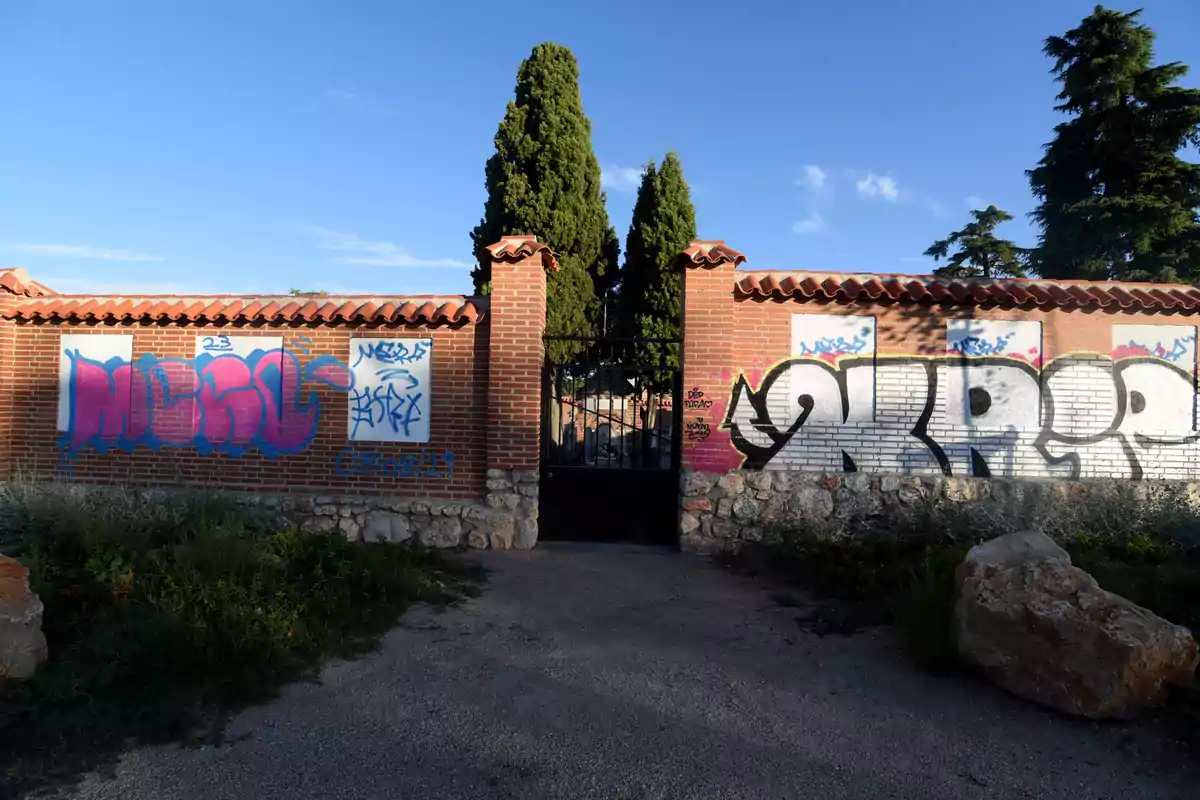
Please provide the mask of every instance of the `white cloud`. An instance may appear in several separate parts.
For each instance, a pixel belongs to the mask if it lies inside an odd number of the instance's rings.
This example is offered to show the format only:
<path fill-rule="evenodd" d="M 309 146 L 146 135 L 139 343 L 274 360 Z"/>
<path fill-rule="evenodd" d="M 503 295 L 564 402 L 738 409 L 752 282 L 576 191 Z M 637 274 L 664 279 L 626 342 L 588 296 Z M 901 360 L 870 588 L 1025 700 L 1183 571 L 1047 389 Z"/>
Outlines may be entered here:
<path fill-rule="evenodd" d="M 26 253 L 79 259 L 130 262 L 154 262 L 163 261 L 163 257 L 128 250 L 79 245 L 14 243 L 6 245 L 9 249 Z"/>
<path fill-rule="evenodd" d="M 396 109 L 381 100 L 359 92 L 340 89 L 330 89 L 324 95 L 327 101 L 361 114 L 391 117 L 397 115 Z"/>
<path fill-rule="evenodd" d="M 828 175 L 826 171 L 819 166 L 815 165 L 804 165 L 804 176 L 796 182 L 799 185 L 818 191 L 822 190 L 826 185 Z"/>
<path fill-rule="evenodd" d="M 978 210 L 987 208 L 990 204 L 982 198 L 978 196 L 973 195 L 965 198 L 964 201 L 965 206 L 970 210 Z"/>
<path fill-rule="evenodd" d="M 643 172 L 641 168 L 610 166 L 602 170 L 601 177 L 601 187 L 607 189 L 620 192 L 633 191 L 637 189 L 641 183 Z"/>
<path fill-rule="evenodd" d="M 868 171 L 866 175 L 856 181 L 856 189 L 860 197 L 871 199 L 881 198 L 889 202 L 897 202 L 901 193 L 895 179 L 889 176 L 880 176 Z"/>
<path fill-rule="evenodd" d="M 948 209 L 940 202 L 933 200 L 927 200 L 928 207 L 933 215 L 938 218 L 943 218 L 949 215 Z"/>
<path fill-rule="evenodd" d="M 336 231 L 317 226 L 305 225 L 301 229 L 316 238 L 318 247 L 324 250 L 348 254 L 330 259 L 332 264 L 344 264 L 407 267 L 435 267 L 468 268 L 473 267 L 472 263 L 446 258 L 436 258 L 432 259 L 416 257 L 390 241 L 371 241 L 363 239 L 355 234 Z"/>
<path fill-rule="evenodd" d="M 810 235 L 823 232 L 826 228 L 826 223 L 819 213 L 812 211 L 803 219 L 796 222 L 792 227 L 793 233 L 800 235 Z"/>
<path fill-rule="evenodd" d="M 231 293 L 228 289 L 222 291 L 210 285 L 167 283 L 118 283 L 66 276 L 59 277 L 38 275 L 38 282 L 60 293 L 134 296 L 149 295 L 167 295 L 192 296 L 222 293 Z"/>

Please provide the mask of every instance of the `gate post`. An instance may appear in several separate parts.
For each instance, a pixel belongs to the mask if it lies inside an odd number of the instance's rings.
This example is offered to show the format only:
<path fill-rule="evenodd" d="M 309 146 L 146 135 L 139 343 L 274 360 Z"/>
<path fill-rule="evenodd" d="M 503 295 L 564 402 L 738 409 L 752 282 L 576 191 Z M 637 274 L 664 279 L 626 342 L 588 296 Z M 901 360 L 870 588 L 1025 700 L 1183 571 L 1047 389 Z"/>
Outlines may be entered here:
<path fill-rule="evenodd" d="M 486 502 L 497 519 L 493 521 L 492 547 L 530 549 L 536 544 L 538 533 L 538 507 L 541 407 L 541 380 L 544 358 L 544 332 L 546 316 L 546 269 L 559 269 L 552 250 L 534 236 L 503 236 L 501 241 L 485 248 L 492 260 L 489 320 L 487 487 Z"/>
<path fill-rule="evenodd" d="M 680 471 L 685 481 L 688 471 L 704 470 L 722 473 L 740 466 L 741 458 L 731 446 L 729 432 L 721 427 L 733 381 L 735 329 L 734 269 L 747 260 L 743 254 L 726 246 L 723 240 L 701 241 L 691 241 L 678 259 L 682 273 L 682 407 L 677 415 L 682 433 Z"/>

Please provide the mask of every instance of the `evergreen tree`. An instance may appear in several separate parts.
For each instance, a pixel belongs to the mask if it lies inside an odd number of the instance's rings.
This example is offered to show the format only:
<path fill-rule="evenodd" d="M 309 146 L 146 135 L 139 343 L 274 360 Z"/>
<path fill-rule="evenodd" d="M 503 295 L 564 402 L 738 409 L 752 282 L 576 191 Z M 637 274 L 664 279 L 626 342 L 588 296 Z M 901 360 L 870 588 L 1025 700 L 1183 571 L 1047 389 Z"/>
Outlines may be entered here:
<path fill-rule="evenodd" d="M 628 336 L 663 338 L 679 337 L 680 332 L 681 300 L 681 277 L 675 266 L 676 258 L 696 235 L 695 213 L 690 198 L 690 193 L 677 153 L 669 152 L 659 168 L 651 161 L 643 173 L 626 242 L 625 261 L 621 271 L 620 311 L 621 331 Z M 641 349 L 643 356 L 658 362 L 660 357 L 669 363 L 677 363 L 678 347 L 648 345 Z"/>
<path fill-rule="evenodd" d="M 555 335 L 592 335 L 598 306 L 596 289 L 609 287 L 617 269 L 617 238 L 608 221 L 604 195 L 600 190 L 601 172 L 590 141 L 590 123 L 584 114 L 578 83 L 578 65 L 570 49 L 550 42 L 536 46 L 518 70 L 514 101 L 510 101 L 494 140 L 496 151 L 486 163 L 487 198 L 481 223 L 470 234 L 480 262 L 471 274 L 478 292 L 485 293 L 490 289 L 491 263 L 481 249 L 508 234 L 532 234 L 555 250 L 561 270 L 548 274 L 547 333 Z M 558 356 L 578 348 L 553 347 Z"/>
<path fill-rule="evenodd" d="M 923 253 L 937 261 L 944 259 L 948 262 L 934 271 L 936 275 L 951 277 L 1025 277 L 1024 251 L 1009 240 L 998 239 L 994 232 L 998 224 L 1012 220 L 1013 216 L 991 204 L 987 209 L 971 211 L 973 222 L 950 234 L 947 238 L 936 241 Z M 951 248 L 957 248 L 954 253 L 950 252 Z"/>
<path fill-rule="evenodd" d="M 1140 11 L 1121 13 L 1098 6 L 1077 28 L 1046 40 L 1044 52 L 1056 61 L 1052 71 L 1061 85 L 1057 110 L 1072 116 L 1059 125 L 1038 166 L 1027 173 L 1040 205 L 1031 215 L 1042 229 L 1038 247 L 1032 252 L 1031 267 L 1044 277 L 1167 281 L 1196 278 L 1200 272 L 1200 225 L 1196 214 L 1200 201 L 1200 167 L 1177 156 L 1185 144 L 1200 144 L 1200 91 L 1173 86 L 1188 70 L 1180 62 L 1152 66 L 1154 32 L 1137 22 Z"/>

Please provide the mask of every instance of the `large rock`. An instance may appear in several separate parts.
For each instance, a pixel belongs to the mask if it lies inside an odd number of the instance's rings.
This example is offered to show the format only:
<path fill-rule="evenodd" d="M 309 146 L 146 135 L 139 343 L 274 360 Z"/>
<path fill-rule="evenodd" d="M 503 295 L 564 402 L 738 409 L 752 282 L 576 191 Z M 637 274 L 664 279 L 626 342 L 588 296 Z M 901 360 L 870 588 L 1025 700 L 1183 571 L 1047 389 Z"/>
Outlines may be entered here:
<path fill-rule="evenodd" d="M 1102 589 L 1091 575 L 1071 564 L 1068 554 L 1042 533 L 1010 534 L 972 549 L 959 569 L 960 593 L 956 609 L 956 629 L 959 651 L 966 660 L 981 667 L 991 680 L 1013 693 L 1071 714 L 1093 718 L 1126 717 L 1161 700 L 1168 684 L 1189 681 L 1197 665 L 1197 645 L 1190 632 L 1117 595 Z"/>
<path fill-rule="evenodd" d="M 41 629 L 43 605 L 39 598 L 28 588 L 28 570 L 16 560 L 0 554 L 0 678 L 21 679 L 31 677 L 38 665 L 47 658 L 46 642 Z"/>

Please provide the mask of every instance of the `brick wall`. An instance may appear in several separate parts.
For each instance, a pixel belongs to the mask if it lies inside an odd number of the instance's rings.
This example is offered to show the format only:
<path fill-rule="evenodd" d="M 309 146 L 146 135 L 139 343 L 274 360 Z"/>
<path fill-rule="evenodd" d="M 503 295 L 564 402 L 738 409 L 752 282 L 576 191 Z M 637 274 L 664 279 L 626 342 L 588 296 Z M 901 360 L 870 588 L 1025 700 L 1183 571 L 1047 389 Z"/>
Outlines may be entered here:
<path fill-rule="evenodd" d="M 163 324 L 132 322 L 117 324 L 60 321 L 10 323 L 14 341 L 10 363 L 14 378 L 8 386 L 13 416 L 9 465 L 12 473 L 35 478 L 64 477 L 76 482 L 204 486 L 234 489 L 346 491 L 369 493 L 389 492 L 421 497 L 476 498 L 483 494 L 486 456 L 485 413 L 487 395 L 489 323 L 449 325 L 301 325 Z M 256 448 L 237 456 L 216 452 L 205 454 L 192 447 L 113 449 L 103 453 L 90 446 L 70 456 L 60 444 L 63 434 L 56 427 L 59 392 L 58 367 L 62 334 L 133 334 L 133 360 L 147 355 L 188 360 L 196 357 L 196 337 L 224 334 L 242 336 L 283 336 L 284 349 L 295 350 L 301 363 L 325 356 L 349 362 L 353 340 L 365 337 L 432 338 L 433 350 L 429 443 L 349 442 L 346 429 L 352 394 L 320 383 L 302 383 L 301 392 L 314 398 L 321 414 L 312 441 L 301 452 L 269 458 Z M 446 464 L 430 470 L 427 454 L 453 453 L 453 477 Z"/>
<path fill-rule="evenodd" d="M 536 470 L 538 464 L 540 375 L 545 314 L 545 268 L 555 266 L 553 255 L 533 237 L 508 237 L 493 247 L 493 292 L 490 298 L 115 298 L 56 295 L 18 270 L 0 271 L 0 476 L 140 486 L 195 486 L 269 493 L 351 494 L 484 502 L 493 476 L 525 501 L 518 510 L 496 500 L 495 508 L 536 520 L 536 476 L 490 475 L 489 470 Z M 205 391 L 197 348 L 198 337 L 282 337 L 281 365 L 267 376 L 282 386 L 276 431 L 292 424 L 284 415 L 300 416 L 306 428 L 275 453 L 256 438 L 248 447 L 229 447 L 233 434 L 211 444 L 208 423 L 221 424 L 218 413 L 188 398 L 187 392 Z M 356 339 L 432 340 L 428 395 L 428 442 L 352 441 L 348 430 L 356 412 L 356 387 L 350 385 Z M 63 430 L 59 418 L 63 335 L 132 335 L 132 356 L 113 363 L 132 365 L 112 382 L 134 387 L 121 412 L 125 421 L 96 420 L 98 434 L 82 440 Z M 239 311 L 215 313 L 212 309 L 232 303 Z M 70 400 L 77 409 L 90 401 L 82 396 Z M 240 413 L 223 411 L 237 428 Z M 128 432 L 151 428 L 154 437 Z"/>
<path fill-rule="evenodd" d="M 1135 304 L 1089 307 L 1086 302 L 1011 302 L 967 296 L 915 299 L 884 294 L 876 300 L 829 297 L 822 291 L 792 291 L 797 282 L 839 281 L 847 277 L 737 271 L 733 259 L 718 263 L 690 263 L 685 270 L 684 355 L 685 424 L 684 468 L 719 473 L 738 468 L 755 469 L 1041 478 L 1193 478 L 1200 474 L 1200 446 L 1196 421 L 1196 309 L 1168 299 L 1173 308 L 1146 310 Z M 754 293 L 734 286 L 745 280 L 782 289 Z M 1128 298 L 1133 286 L 1099 288 Z M 688 391 L 703 396 L 703 402 L 687 402 Z M 1191 287 L 1175 287 L 1171 292 L 1192 292 Z"/>

